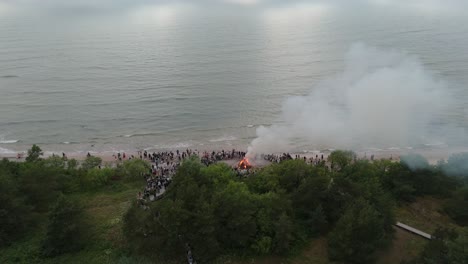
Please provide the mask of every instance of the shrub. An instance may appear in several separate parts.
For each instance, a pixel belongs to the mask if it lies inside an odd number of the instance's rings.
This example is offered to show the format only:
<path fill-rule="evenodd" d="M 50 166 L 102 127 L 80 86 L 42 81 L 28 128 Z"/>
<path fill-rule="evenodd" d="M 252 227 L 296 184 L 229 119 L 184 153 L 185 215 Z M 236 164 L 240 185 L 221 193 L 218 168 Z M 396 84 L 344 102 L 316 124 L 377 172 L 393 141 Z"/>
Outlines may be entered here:
<path fill-rule="evenodd" d="M 83 210 L 77 203 L 65 196 L 61 195 L 57 200 L 50 213 L 48 226 L 44 241 L 42 243 L 42 251 L 44 256 L 56 256 L 64 253 L 78 251 L 84 246 L 84 234 L 85 226 L 83 218 Z"/>

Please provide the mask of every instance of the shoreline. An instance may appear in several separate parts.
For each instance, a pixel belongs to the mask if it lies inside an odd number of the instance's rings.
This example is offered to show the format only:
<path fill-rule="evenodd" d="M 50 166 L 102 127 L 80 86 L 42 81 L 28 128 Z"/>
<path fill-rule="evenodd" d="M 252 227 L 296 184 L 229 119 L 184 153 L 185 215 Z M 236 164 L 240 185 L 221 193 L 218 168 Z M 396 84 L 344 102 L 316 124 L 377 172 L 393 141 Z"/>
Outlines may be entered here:
<path fill-rule="evenodd" d="M 419 154 L 426 158 L 430 164 L 437 164 L 438 161 L 443 160 L 447 160 L 451 155 L 463 152 L 468 152 L 468 148 L 429 148 L 413 149 L 415 148 L 399 149 L 394 148 L 392 149 L 375 149 L 353 150 L 360 159 L 371 159 L 371 155 L 376 159 L 386 159 L 399 160 L 401 156 L 412 154 Z M 93 150 L 87 151 L 64 152 L 56 151 L 51 151 L 45 148 L 43 150 L 45 158 L 55 155 L 62 157 L 62 153 L 65 153 L 68 159 L 75 159 L 79 161 L 85 160 L 88 152 L 92 155 L 99 157 L 106 163 L 119 161 L 116 157 L 117 153 L 125 153 L 127 157 L 126 160 L 133 155 L 135 158 L 139 158 L 139 151 L 143 151 L 146 149 L 125 151 L 97 151 Z M 183 151 L 190 149 L 195 152 L 203 153 L 205 151 L 210 152 L 214 151 L 216 152 L 224 150 L 227 151 L 232 151 L 232 149 L 236 149 L 236 151 L 246 151 L 248 147 L 220 146 L 218 148 L 206 149 L 198 149 L 189 147 L 168 149 L 154 149 L 148 150 L 148 153 L 158 152 Z M 327 149 L 323 150 L 290 151 L 290 155 L 298 155 L 309 158 L 317 155 L 321 156 L 323 154 L 326 158 L 334 149 Z M 0 153 L 0 159 L 6 158 L 13 161 L 23 161 L 27 155 L 27 151 L 19 151 L 17 152 L 11 151 L 7 153 Z M 18 160 L 18 154 L 22 154 L 22 158 Z M 270 154 L 283 154 L 278 152 L 279 153 L 267 153 Z"/>

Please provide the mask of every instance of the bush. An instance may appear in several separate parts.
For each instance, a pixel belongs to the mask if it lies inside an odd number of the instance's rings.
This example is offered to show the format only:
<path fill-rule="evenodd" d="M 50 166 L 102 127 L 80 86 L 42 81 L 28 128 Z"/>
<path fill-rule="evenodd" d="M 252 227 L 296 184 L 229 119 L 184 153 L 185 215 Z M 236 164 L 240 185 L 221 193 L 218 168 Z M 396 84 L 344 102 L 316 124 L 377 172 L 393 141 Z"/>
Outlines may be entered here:
<path fill-rule="evenodd" d="M 92 156 L 88 156 L 81 165 L 84 170 L 87 170 L 95 168 L 101 165 L 102 161 L 103 160 L 99 157 Z"/>
<path fill-rule="evenodd" d="M 40 156 L 44 155 L 40 147 L 34 144 L 31 149 L 28 150 L 28 156 L 26 157 L 26 161 L 29 162 L 34 162 L 40 160 Z"/>
<path fill-rule="evenodd" d="M 419 257 L 415 259 L 412 263 L 419 264 L 464 264 L 468 263 L 468 256 L 467 252 L 468 244 L 468 228 L 461 229 L 459 233 L 454 230 L 443 228 L 439 228 L 433 233 L 433 238 L 426 244 Z"/>
<path fill-rule="evenodd" d="M 452 198 L 447 201 L 444 206 L 445 212 L 460 225 L 464 226 L 468 225 L 468 186 L 464 186 L 466 187 L 460 189 L 456 191 Z"/>
<path fill-rule="evenodd" d="M 50 257 L 69 252 L 74 252 L 80 250 L 84 244 L 84 236 L 85 226 L 82 208 L 77 203 L 65 196 L 61 195 L 57 200 L 50 213 L 48 226 L 44 241 L 42 243 L 42 251 L 44 256 Z"/>
<path fill-rule="evenodd" d="M 81 188 L 84 190 L 89 190 L 98 188 L 106 185 L 109 184 L 112 178 L 115 173 L 115 170 L 111 168 L 104 168 L 100 169 L 96 168 L 91 168 L 93 169 L 89 169 L 86 173 L 81 176 L 82 177 L 80 181 Z"/>
<path fill-rule="evenodd" d="M 22 236 L 28 225 L 30 214 L 30 208 L 25 205 L 23 196 L 18 190 L 16 185 L 11 176 L 5 173 L 0 170 L 0 247 L 8 245 L 16 239 Z"/>
<path fill-rule="evenodd" d="M 339 171 L 343 169 L 348 165 L 351 164 L 352 161 L 356 159 L 356 155 L 354 152 L 350 151 L 336 150 L 337 151 L 333 151 L 328 157 L 328 160 L 331 164 L 332 169 Z"/>
<path fill-rule="evenodd" d="M 33 210 L 40 212 L 44 212 L 48 210 L 51 204 L 55 201 L 63 186 L 61 179 L 63 176 L 62 171 L 46 165 L 42 162 L 23 163 L 18 176 L 18 187 L 21 193 L 23 193 L 26 197 L 26 202 L 34 207 Z"/>
<path fill-rule="evenodd" d="M 119 166 L 117 170 L 122 173 L 125 178 L 130 179 L 142 179 L 141 175 L 148 172 L 151 167 L 149 163 L 147 161 L 139 159 L 133 159 L 125 161 L 124 161 L 122 165 L 119 165 Z"/>
<path fill-rule="evenodd" d="M 468 177 L 468 153 L 464 152 L 466 153 L 461 153 L 452 155 L 448 158 L 447 163 L 442 165 L 442 168 L 444 172 L 448 175 L 453 176 L 464 177 Z"/>
<path fill-rule="evenodd" d="M 366 200 L 360 198 L 350 205 L 337 223 L 335 227 L 329 235 L 328 246 L 328 250 L 330 259 L 348 263 L 368 263 L 373 261 L 373 252 L 385 243 L 386 231 L 385 222 L 375 208 Z"/>

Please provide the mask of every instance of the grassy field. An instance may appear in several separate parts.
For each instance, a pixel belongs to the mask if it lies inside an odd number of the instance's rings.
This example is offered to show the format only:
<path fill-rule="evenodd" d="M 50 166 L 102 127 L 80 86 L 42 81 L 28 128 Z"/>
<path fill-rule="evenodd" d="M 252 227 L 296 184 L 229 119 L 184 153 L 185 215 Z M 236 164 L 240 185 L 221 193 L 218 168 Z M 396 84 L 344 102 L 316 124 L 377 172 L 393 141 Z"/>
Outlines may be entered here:
<path fill-rule="evenodd" d="M 125 251 L 125 242 L 122 232 L 122 217 L 142 186 L 142 182 L 118 183 L 98 192 L 82 193 L 77 196 L 83 204 L 91 227 L 89 231 L 89 242 L 85 249 L 75 254 L 66 254 L 57 258 L 46 259 L 40 258 L 40 238 L 46 224 L 46 216 L 41 216 L 43 224 L 36 228 L 36 232 L 23 241 L 16 243 L 11 247 L 0 250 L 0 263 L 84 263 L 88 264 L 97 263 L 151 263 L 147 261 L 128 257 Z M 448 217 L 441 212 L 442 201 L 429 197 L 420 198 L 414 203 L 396 208 L 396 220 L 431 234 L 440 225 L 458 228 Z M 312 263 L 323 264 L 328 263 L 326 238 L 321 237 L 310 242 L 296 257 L 265 257 L 237 260 L 230 258 L 222 259 L 218 263 L 245 264 L 301 264 Z M 387 249 L 377 253 L 377 263 L 382 264 L 398 263 L 404 259 L 410 259 L 416 256 L 428 241 L 402 230 L 396 228 L 394 241 Z"/>

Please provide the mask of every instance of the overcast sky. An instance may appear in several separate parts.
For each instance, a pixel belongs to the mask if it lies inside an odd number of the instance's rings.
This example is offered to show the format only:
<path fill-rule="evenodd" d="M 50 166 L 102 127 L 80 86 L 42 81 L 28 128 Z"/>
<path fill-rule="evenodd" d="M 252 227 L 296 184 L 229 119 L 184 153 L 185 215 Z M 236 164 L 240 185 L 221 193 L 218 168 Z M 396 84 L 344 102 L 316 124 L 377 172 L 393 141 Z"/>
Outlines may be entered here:
<path fill-rule="evenodd" d="M 454 11 L 459 10 L 466 12 L 466 9 L 462 9 L 468 7 L 468 0 L 0 0 L 0 5 L 4 8 L 32 7 L 36 8 L 40 7 L 49 8 L 89 8 L 110 9 L 123 8 L 141 5 L 154 5 L 183 4 L 208 7 L 213 6 L 236 6 L 248 8 L 258 8 L 276 6 L 280 6 L 300 4 L 322 4 L 338 6 L 360 6 L 365 5 L 392 6 L 404 8 L 421 9 L 421 10 L 428 9 L 435 11 L 446 11 L 450 10 Z"/>
<path fill-rule="evenodd" d="M 297 10 L 309 10 L 313 8 L 319 10 L 344 10 L 349 14 L 357 13 L 364 14 L 369 13 L 375 10 L 391 14 L 405 13 L 428 16 L 465 16 L 468 9 L 468 0 L 0 0 L 0 17 L 11 16 L 18 18 L 35 16 L 46 17 L 54 17 L 55 15 L 80 17 L 86 15 L 100 16 L 116 14 L 129 14 L 146 10 L 168 9 L 175 10 L 192 10 L 189 12 L 237 15 L 246 12 L 269 11 L 273 9 L 282 16 L 289 16 L 288 9 L 293 8 Z"/>

